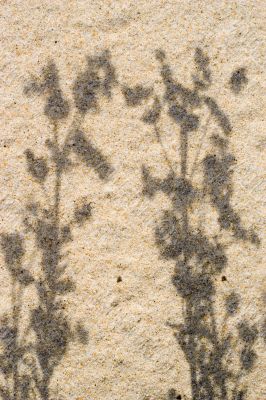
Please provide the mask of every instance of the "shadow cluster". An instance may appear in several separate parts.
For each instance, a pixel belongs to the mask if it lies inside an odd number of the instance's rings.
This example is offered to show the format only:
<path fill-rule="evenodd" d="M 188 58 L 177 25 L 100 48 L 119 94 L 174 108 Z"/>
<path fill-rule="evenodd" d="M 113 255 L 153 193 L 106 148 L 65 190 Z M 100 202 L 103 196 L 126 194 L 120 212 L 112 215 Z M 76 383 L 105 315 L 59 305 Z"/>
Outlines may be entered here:
<path fill-rule="evenodd" d="M 217 278 L 230 266 L 222 236 L 225 231 L 231 235 L 233 242 L 249 242 L 256 245 L 260 244 L 259 238 L 253 230 L 244 227 L 239 214 L 232 205 L 233 187 L 232 172 L 236 161 L 228 146 L 232 129 L 231 122 L 216 100 L 208 95 L 208 90 L 214 82 L 208 56 L 198 47 L 194 55 L 195 70 L 190 87 L 178 82 L 164 52 L 160 50 L 156 52 L 164 93 L 156 93 L 153 87 L 138 85 L 134 87 L 121 86 L 126 105 L 132 107 L 144 105 L 145 109 L 141 118 L 144 123 L 150 125 L 163 151 L 169 171 L 165 178 L 154 177 L 147 166 L 142 166 L 143 194 L 152 199 L 160 190 L 171 202 L 171 208 L 164 212 L 155 230 L 155 241 L 163 259 L 175 261 L 175 270 L 172 282 L 178 294 L 183 298 L 185 306 L 182 326 L 172 326 L 190 369 L 192 400 L 247 400 L 248 392 L 243 378 L 254 368 L 257 357 L 254 347 L 259 336 L 258 326 L 250 323 L 244 319 L 235 324 L 237 337 L 224 329 L 229 320 L 231 324 L 240 309 L 241 298 L 234 290 L 225 298 L 223 326 L 218 325 L 215 307 L 217 295 Z M 60 84 L 59 73 L 55 63 L 51 61 L 43 68 L 40 77 L 33 77 L 24 90 L 26 96 L 37 94 L 45 99 L 43 113 L 48 119 L 52 131 L 45 143 L 46 151 L 38 155 L 31 149 L 25 149 L 27 172 L 43 194 L 43 204 L 34 201 L 26 206 L 24 224 L 25 231 L 34 238 L 35 248 L 40 257 L 39 274 L 26 267 L 26 245 L 23 233 L 2 234 L 0 243 L 11 284 L 11 312 L 0 319 L 0 370 L 1 374 L 0 397 L 4 400 L 53 400 L 52 380 L 56 367 L 60 364 L 70 345 L 74 340 L 85 346 L 88 341 L 88 333 L 83 321 L 75 322 L 65 310 L 64 297 L 75 290 L 76 283 L 67 276 L 67 264 L 64 259 L 65 246 L 74 240 L 74 231 L 90 220 L 93 213 L 92 202 L 86 198 L 80 199 L 75 207 L 68 223 L 63 222 L 61 207 L 65 200 L 62 194 L 62 177 L 81 163 L 94 171 L 95 175 L 104 182 L 110 178 L 113 168 L 110 162 L 85 134 L 82 123 L 88 113 L 100 110 L 102 98 L 111 99 L 113 89 L 118 83 L 110 52 L 106 50 L 96 56 L 88 57 L 85 69 L 78 73 L 72 88 L 74 113 L 70 113 L 72 104 L 65 96 Z M 217 127 L 217 134 L 207 135 L 208 124 L 204 127 L 212 149 L 199 160 L 189 160 L 189 147 L 193 136 L 202 126 L 199 110 L 204 110 Z M 180 171 L 175 171 L 164 148 L 159 127 L 160 119 L 165 113 L 178 129 Z M 192 207 L 196 207 L 198 200 L 210 204 L 216 214 L 221 233 L 217 236 L 211 236 L 206 228 L 192 223 L 191 213 Z M 242 68 L 232 73 L 229 83 L 230 89 L 238 95 L 247 83 L 246 70 Z M 28 326 L 22 325 L 22 318 L 26 310 L 23 300 L 25 292 L 30 289 L 36 291 L 38 300 L 29 311 Z M 193 167 L 198 167 L 202 177 L 202 184 L 195 184 L 193 177 Z M 173 388 L 168 391 L 167 400 L 179 400 L 183 397 Z M 62 132 L 62 121 L 70 121 L 70 115 L 74 116 L 66 133 Z M 54 183 L 52 189 L 48 181 L 51 176 Z M 234 366 L 230 366 L 234 354 Z M 265 325 L 262 336 L 265 340 Z"/>
<path fill-rule="evenodd" d="M 219 106 L 217 101 L 208 95 L 207 91 L 213 83 L 209 57 L 198 47 L 194 56 L 195 72 L 192 76 L 192 87 L 187 87 L 177 81 L 163 51 L 157 51 L 156 57 L 160 65 L 160 73 L 165 92 L 161 96 L 150 87 L 146 89 L 139 84 L 134 88 L 124 88 L 125 102 L 130 106 L 144 105 L 147 98 L 153 98 L 153 106 L 145 110 L 142 118 L 143 122 L 151 125 L 164 153 L 166 163 L 169 167 L 169 172 L 165 179 L 153 177 L 148 166 L 142 166 L 143 194 L 151 199 L 160 190 L 171 200 L 172 208 L 164 213 L 155 230 L 155 241 L 164 260 L 175 260 L 175 271 L 172 282 L 185 305 L 183 326 L 173 326 L 177 340 L 184 353 L 190 369 L 192 399 L 197 400 L 243 400 L 247 398 L 247 392 L 242 378 L 252 370 L 257 356 L 254 350 L 254 344 L 257 339 L 257 327 L 243 321 L 237 326 L 238 348 L 235 347 L 233 334 L 226 333 L 224 327 L 229 319 L 235 316 L 239 310 L 240 298 L 238 294 L 233 292 L 227 296 L 224 306 L 225 319 L 224 326 L 218 326 L 215 311 L 215 301 L 217 293 L 217 279 L 229 264 L 222 238 L 222 231 L 230 231 L 233 241 L 248 241 L 259 246 L 259 238 L 252 229 L 246 229 L 242 224 L 239 213 L 232 207 L 232 198 L 233 192 L 232 175 L 235 158 L 229 151 L 229 141 L 232 129 L 229 118 Z M 197 110 L 204 109 L 217 126 L 217 134 L 209 137 L 213 150 L 196 163 L 188 158 L 190 141 L 194 133 L 202 126 Z M 160 119 L 164 112 L 178 126 L 180 173 L 176 172 L 164 149 L 159 128 Z M 221 232 L 219 236 L 211 237 L 206 228 L 196 227 L 192 224 L 190 215 L 193 207 L 197 207 L 197 200 L 210 204 L 216 213 Z M 188 171 L 190 165 L 197 165 L 202 175 L 202 186 L 193 182 L 193 174 Z M 182 398 L 173 388 L 168 393 L 168 399 Z M 229 365 L 232 352 L 238 360 L 233 368 Z M 232 77 L 231 81 L 236 92 L 237 78 Z"/>
<path fill-rule="evenodd" d="M 52 133 L 45 143 L 49 156 L 37 155 L 29 148 L 25 152 L 27 171 L 43 193 L 43 205 L 37 202 L 32 202 L 26 206 L 24 224 L 27 233 L 32 234 L 35 241 L 35 248 L 40 255 L 40 270 L 38 275 L 24 266 L 26 253 L 24 236 L 20 233 L 2 234 L 1 243 L 5 264 L 11 276 L 12 288 L 12 309 L 11 316 L 4 316 L 0 328 L 0 339 L 2 346 L 0 370 L 5 382 L 0 388 L 0 397 L 4 400 L 53 399 L 51 381 L 56 367 L 60 364 L 69 347 L 70 343 L 75 340 L 84 345 L 88 343 L 88 333 L 82 320 L 74 323 L 65 309 L 64 297 L 75 290 L 75 282 L 67 276 L 67 264 L 64 260 L 64 246 L 73 240 L 73 230 L 77 227 L 81 227 L 91 218 L 93 210 L 90 202 L 85 198 L 79 199 L 68 224 L 62 223 L 61 205 L 66 200 L 62 195 L 62 177 L 79 163 L 91 168 L 101 180 L 105 181 L 109 178 L 113 168 L 107 159 L 85 134 L 81 128 L 81 124 L 88 112 L 97 107 L 101 95 L 111 98 L 111 89 L 116 82 L 114 69 L 108 51 L 105 51 L 97 57 L 88 57 L 87 71 L 79 73 L 73 86 L 74 114 L 68 133 L 62 132 L 60 122 L 70 116 L 70 103 L 65 97 L 60 85 L 59 73 L 53 60 L 43 69 L 40 77 L 32 79 L 24 90 L 26 95 L 38 94 L 45 97 L 44 113 L 52 129 Z M 22 325 L 23 303 L 23 294 L 27 286 L 31 286 L 37 293 L 38 303 L 30 311 L 28 327 Z M 54 186 L 47 199 L 47 182 L 49 177 L 53 177 Z M 73 164 L 72 157 L 75 157 L 77 162 Z"/>

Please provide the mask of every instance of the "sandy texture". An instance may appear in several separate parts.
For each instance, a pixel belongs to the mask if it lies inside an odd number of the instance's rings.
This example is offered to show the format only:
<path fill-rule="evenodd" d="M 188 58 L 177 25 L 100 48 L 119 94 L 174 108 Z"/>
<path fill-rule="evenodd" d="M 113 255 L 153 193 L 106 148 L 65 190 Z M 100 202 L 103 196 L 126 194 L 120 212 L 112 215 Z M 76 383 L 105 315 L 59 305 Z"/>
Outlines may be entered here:
<path fill-rule="evenodd" d="M 36 209 L 34 232 L 25 224 L 26 206 L 38 202 L 42 210 L 53 206 L 56 165 L 33 172 L 33 157 L 48 159 L 47 139 L 53 140 L 55 128 L 61 146 L 72 129 L 85 136 L 73 138 L 75 147 L 70 156 L 73 165 L 60 178 L 60 203 L 57 210 L 62 227 L 71 223 L 71 241 L 65 240 L 62 263 L 67 263 L 66 276 L 76 285 L 57 292 L 71 327 L 68 338 L 64 336 L 67 329 L 62 324 L 56 339 L 55 365 L 49 384 L 49 395 L 32 388 L 27 398 L 83 400 L 145 400 L 192 399 L 189 362 L 174 334 L 184 322 L 187 302 L 172 283 L 176 260 L 170 257 L 166 261 L 155 242 L 155 229 L 164 211 L 172 208 L 172 198 L 168 191 L 158 186 L 153 196 L 143 196 L 142 166 L 146 165 L 154 179 L 165 179 L 169 172 L 164 150 L 176 175 L 180 174 L 180 128 L 170 117 L 166 107 L 157 123 L 164 149 L 158 141 L 152 123 L 143 123 L 142 116 L 152 106 L 156 94 L 163 103 L 165 89 L 162 79 L 162 64 L 171 66 L 175 80 L 191 90 L 195 73 L 194 56 L 197 48 L 208 54 L 212 80 L 207 96 L 215 100 L 230 122 L 228 132 L 210 112 L 207 104 L 194 112 L 200 119 L 200 125 L 189 137 L 187 158 L 189 175 L 197 153 L 199 158 L 195 166 L 195 185 L 202 183 L 202 160 L 213 148 L 207 136 L 218 134 L 228 139 L 228 153 L 233 154 L 236 162 L 232 167 L 230 203 L 247 231 L 245 238 L 235 238 L 234 227 L 225 231 L 220 241 L 217 209 L 201 198 L 189 211 L 193 227 L 200 226 L 208 237 L 217 237 L 225 248 L 227 263 L 224 269 L 211 278 L 215 286 L 214 309 L 219 335 L 224 338 L 230 332 L 235 335 L 229 353 L 230 363 L 234 371 L 245 346 L 257 354 L 257 359 L 240 383 L 230 382 L 230 400 L 242 400 L 232 395 L 233 385 L 247 388 L 246 400 L 261 400 L 266 398 L 265 375 L 265 324 L 263 315 L 266 299 L 265 274 L 265 205 L 266 191 L 265 168 L 265 4 L 264 0 L 248 1 L 154 1 L 60 1 L 34 0 L 24 1 L 2 0 L 0 4 L 1 54 L 1 135 L 0 140 L 1 234 L 19 233 L 25 240 L 25 254 L 17 253 L 8 259 L 10 237 L 2 237 L 0 303 L 1 324 L 5 326 L 7 316 L 14 315 L 14 301 L 21 305 L 18 324 L 21 333 L 30 323 L 31 329 L 26 334 L 28 342 L 35 343 L 47 323 L 41 324 L 32 310 L 37 309 L 40 301 L 36 285 L 49 255 L 45 234 L 36 227 Z M 82 87 L 87 57 L 100 55 L 108 57 L 115 75 L 110 81 L 110 94 L 105 86 L 97 87 L 97 106 L 78 109 L 73 88 L 78 79 Z M 35 80 L 41 86 L 42 70 L 50 61 L 56 65 L 60 79 L 49 91 L 57 97 L 59 88 L 66 104 L 61 104 L 60 118 L 50 110 L 44 112 L 47 96 L 31 87 L 26 96 L 24 88 Z M 139 84 L 154 91 L 141 104 L 131 105 L 126 102 L 125 90 Z M 227 319 L 224 302 L 233 291 L 242 298 L 236 315 Z M 237 326 L 244 320 L 254 328 L 256 339 L 239 342 Z M 14 261 L 31 272 L 31 276 L 18 282 L 10 265 Z M 1 376 L 1 384 L 12 388 L 12 373 Z M 31 366 L 36 355 L 36 348 L 24 357 Z M 245 78 L 233 80 L 232 74 L 242 68 Z M 7 337 L 7 328 L 1 328 L 1 339 Z M 44 362 L 38 368 L 41 378 L 45 370 Z M 260 244 L 251 238 L 253 230 L 259 239 Z M 103 159 L 93 153 L 90 146 L 100 152 Z M 165 58 L 158 56 L 158 48 L 165 53 Z M 23 297 L 17 291 L 23 286 Z M 212 399 L 223 399 L 217 393 Z M 18 369 L 32 370 L 20 365 Z M 24 397 L 9 397 L 18 400 Z"/>

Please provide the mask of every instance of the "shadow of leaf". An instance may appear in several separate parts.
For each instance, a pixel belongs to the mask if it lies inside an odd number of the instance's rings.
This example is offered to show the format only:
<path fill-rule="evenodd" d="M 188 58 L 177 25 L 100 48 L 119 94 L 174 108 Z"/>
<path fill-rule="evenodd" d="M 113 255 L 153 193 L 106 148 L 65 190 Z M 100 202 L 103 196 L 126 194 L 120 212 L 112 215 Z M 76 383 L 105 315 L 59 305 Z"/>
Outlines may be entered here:
<path fill-rule="evenodd" d="M 77 131 L 73 136 L 72 141 L 72 149 L 75 154 L 89 167 L 93 168 L 98 175 L 100 179 L 105 180 L 109 177 L 113 170 L 110 164 L 107 160 L 102 154 L 89 140 L 85 138 L 85 135 L 81 131 Z"/>

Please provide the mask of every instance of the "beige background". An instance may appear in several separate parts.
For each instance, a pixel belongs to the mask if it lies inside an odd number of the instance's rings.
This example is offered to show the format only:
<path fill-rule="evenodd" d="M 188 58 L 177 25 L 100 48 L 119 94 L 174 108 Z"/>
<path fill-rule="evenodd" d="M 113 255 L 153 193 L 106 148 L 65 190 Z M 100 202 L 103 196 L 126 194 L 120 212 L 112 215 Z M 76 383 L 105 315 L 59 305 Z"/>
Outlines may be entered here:
<path fill-rule="evenodd" d="M 71 102 L 71 88 L 76 75 L 85 65 L 86 58 L 108 47 L 120 81 L 131 86 L 138 83 L 159 86 L 159 69 L 153 53 L 158 48 L 164 49 L 177 78 L 187 85 L 191 82 L 194 49 L 199 46 L 206 50 L 211 60 L 214 82 L 210 92 L 229 116 L 233 126 L 231 145 L 238 162 L 234 174 L 234 205 L 241 214 L 244 225 L 255 229 L 262 239 L 261 247 L 238 243 L 229 249 L 230 268 L 226 272 L 227 282 L 217 282 L 219 297 L 217 308 L 231 289 L 237 288 L 243 297 L 241 315 L 260 324 L 265 306 L 265 275 L 263 245 L 265 222 L 265 198 L 266 194 L 265 161 L 266 142 L 265 135 L 265 16 L 266 3 L 262 0 L 244 1 L 157 1 L 93 1 L 1 0 L 0 5 L 1 51 L 0 66 L 0 112 L 1 124 L 0 147 L 0 213 L 1 231 L 20 230 L 25 201 L 34 197 L 39 188 L 26 174 L 24 153 L 25 148 L 33 148 L 41 154 L 45 140 L 50 135 L 51 127 L 43 114 L 43 100 L 39 98 L 26 98 L 23 94 L 23 87 L 31 75 L 37 75 L 50 57 L 55 61 L 60 72 L 62 89 Z M 168 173 L 161 151 L 150 127 L 140 122 L 143 108 L 127 109 L 118 87 L 112 101 L 102 101 L 100 114 L 87 114 L 83 128 L 109 159 L 115 170 L 108 184 L 100 182 L 93 172 L 81 166 L 65 177 L 62 190 L 64 202 L 62 213 L 66 219 L 76 199 L 85 195 L 95 203 L 92 221 L 83 228 L 75 231 L 75 241 L 68 246 L 69 273 L 77 283 L 77 290 L 66 298 L 68 310 L 74 319 L 83 318 L 91 339 L 85 348 L 74 343 L 55 373 L 52 386 L 66 399 L 155 400 L 164 399 L 169 388 L 173 387 L 186 399 L 190 399 L 189 371 L 183 355 L 167 323 L 182 323 L 182 302 L 171 282 L 175 262 L 160 260 L 154 242 L 154 227 L 161 211 L 171 205 L 162 194 L 151 200 L 142 197 L 140 166 L 144 163 L 152 167 L 154 174 L 163 177 Z M 248 377 L 249 400 L 262 400 L 266 398 L 265 375 L 265 352 L 261 340 L 256 349 L 261 354 L 256 367 Z M 249 83 L 238 97 L 229 90 L 228 82 L 232 71 L 239 67 L 245 67 L 248 72 Z M 163 125 L 165 145 L 174 164 L 178 167 L 178 145 L 171 131 L 172 125 Z M 9 289 L 8 278 L 1 259 L 1 311 L 8 310 Z M 28 245 L 28 262 L 33 269 L 37 261 L 30 239 Z M 32 293 L 27 293 L 29 307 L 35 302 Z M 122 276 L 122 283 L 117 283 L 117 276 Z M 201 141 L 199 133 L 195 140 Z"/>

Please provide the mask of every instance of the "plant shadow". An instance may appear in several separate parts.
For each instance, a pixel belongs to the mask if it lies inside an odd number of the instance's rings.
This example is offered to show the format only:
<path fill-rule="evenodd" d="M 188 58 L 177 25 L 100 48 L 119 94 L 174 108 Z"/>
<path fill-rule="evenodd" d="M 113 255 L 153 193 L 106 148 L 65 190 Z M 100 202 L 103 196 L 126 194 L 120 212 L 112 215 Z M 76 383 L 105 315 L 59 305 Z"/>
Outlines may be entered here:
<path fill-rule="evenodd" d="M 109 51 L 107 50 L 93 57 L 88 57 L 85 71 L 78 74 L 72 88 L 74 103 L 73 119 L 70 120 L 71 104 L 64 95 L 60 85 L 59 72 L 54 61 L 49 61 L 42 71 L 40 77 L 34 77 L 24 88 L 25 95 L 30 96 L 34 94 L 42 96 L 45 100 L 43 112 L 48 120 L 51 131 L 45 143 L 47 157 L 43 152 L 37 156 L 35 150 L 27 149 L 25 153 L 27 172 L 40 191 L 43 203 L 34 201 L 25 205 L 24 233 L 1 234 L 1 245 L 6 267 L 11 277 L 12 286 L 11 315 L 3 317 L 0 329 L 0 339 L 2 348 L 0 369 L 4 383 L 0 387 L 0 397 L 4 400 L 25 400 L 37 399 L 48 400 L 53 398 L 52 380 L 56 368 L 62 361 L 73 341 L 86 346 L 89 336 L 83 320 L 74 322 L 65 309 L 65 296 L 75 291 L 76 283 L 66 275 L 68 266 L 64 259 L 65 246 L 74 242 L 74 231 L 82 228 L 84 224 L 89 222 L 93 214 L 92 202 L 85 198 L 79 199 L 67 224 L 62 211 L 64 203 L 68 200 L 64 197 L 62 178 L 79 164 L 83 164 L 95 172 L 95 176 L 104 182 L 110 178 L 113 169 L 109 161 L 93 143 L 92 139 L 87 139 L 81 124 L 88 114 L 96 108 L 100 110 L 101 95 L 111 99 L 113 87 L 116 83 L 115 72 Z M 40 256 L 39 274 L 26 267 L 25 235 L 32 235 L 35 243 L 35 249 Z M 28 287 L 36 291 L 38 302 L 29 312 L 28 327 L 22 326 L 22 314 L 26 306 L 23 302 L 23 296 Z M 70 127 L 66 133 L 62 128 L 62 121 L 68 121 Z"/>
<path fill-rule="evenodd" d="M 232 206 L 233 188 L 232 173 L 236 160 L 230 149 L 230 139 L 232 135 L 232 126 L 228 116 L 219 106 L 217 101 L 206 93 L 214 81 L 208 56 L 198 47 L 194 55 L 195 72 L 192 76 L 192 85 L 188 87 L 177 81 L 163 51 L 156 51 L 156 57 L 159 64 L 161 80 L 164 88 L 164 93 L 156 93 L 152 87 L 146 88 L 139 85 L 132 88 L 125 87 L 123 91 L 126 103 L 130 108 L 144 104 L 148 98 L 152 100 L 152 106 L 146 108 L 141 118 L 143 122 L 151 126 L 164 155 L 170 173 L 164 178 L 154 177 L 146 165 L 142 165 L 143 195 L 151 199 L 160 191 L 169 198 L 172 208 L 164 212 L 155 230 L 155 242 L 163 259 L 175 261 L 175 270 L 172 283 L 183 300 L 185 305 L 182 325 L 171 325 L 178 343 L 184 354 L 190 370 L 192 400 L 242 400 L 247 399 L 247 390 L 243 378 L 253 369 L 257 356 L 254 345 L 258 337 L 257 327 L 244 320 L 236 324 L 237 346 L 235 345 L 236 337 L 225 329 L 227 323 L 233 324 L 232 320 L 239 311 L 241 298 L 234 290 L 225 299 L 224 310 L 216 310 L 215 303 L 217 296 L 217 279 L 229 265 L 227 250 L 229 245 L 225 245 L 224 232 L 231 237 L 231 245 L 241 242 L 249 242 L 259 247 L 260 241 L 254 230 L 243 227 L 240 215 Z M 176 171 L 163 145 L 160 129 L 161 118 L 165 113 L 178 129 L 177 136 L 179 143 L 179 158 L 180 172 Z M 208 124 L 204 128 L 212 150 L 200 158 L 198 153 L 193 161 L 189 156 L 189 151 L 196 133 L 202 126 L 200 110 L 207 112 L 211 121 L 217 125 L 216 133 L 211 135 L 207 132 Z M 217 220 L 220 230 L 218 235 L 212 236 L 205 222 L 197 224 L 193 218 L 194 211 L 202 204 L 209 205 Z M 237 86 L 244 86 L 244 80 L 231 77 L 231 90 L 238 93 Z M 183 398 L 174 389 L 170 389 L 167 399 Z M 196 167 L 202 178 L 200 183 L 192 178 Z M 222 325 L 217 324 L 217 312 L 225 314 Z M 231 368 L 231 362 L 235 362 L 235 367 Z M 232 361 L 231 353 L 235 353 Z"/>

